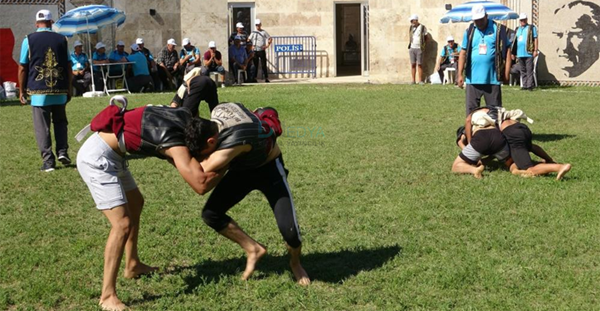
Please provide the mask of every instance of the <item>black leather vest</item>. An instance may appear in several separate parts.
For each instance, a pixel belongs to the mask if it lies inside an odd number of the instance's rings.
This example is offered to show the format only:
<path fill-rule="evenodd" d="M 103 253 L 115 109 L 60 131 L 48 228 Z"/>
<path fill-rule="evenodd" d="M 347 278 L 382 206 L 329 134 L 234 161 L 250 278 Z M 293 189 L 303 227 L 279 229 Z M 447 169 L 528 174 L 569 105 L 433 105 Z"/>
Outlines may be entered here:
<path fill-rule="evenodd" d="M 175 108 L 159 106 L 147 106 L 144 110 L 141 122 L 141 142 L 139 150 L 131 152 L 131 153 L 157 157 L 163 159 L 167 158 L 160 151 L 167 148 L 177 146 L 185 146 L 185 129 L 192 116 L 188 109 L 182 108 Z"/>

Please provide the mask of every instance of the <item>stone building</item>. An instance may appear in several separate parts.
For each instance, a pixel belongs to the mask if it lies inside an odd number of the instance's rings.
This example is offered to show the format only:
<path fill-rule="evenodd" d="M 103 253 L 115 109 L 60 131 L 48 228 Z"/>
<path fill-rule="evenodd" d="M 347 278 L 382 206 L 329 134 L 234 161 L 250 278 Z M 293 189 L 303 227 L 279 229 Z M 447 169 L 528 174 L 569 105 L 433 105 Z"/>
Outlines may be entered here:
<path fill-rule="evenodd" d="M 242 22 L 248 30 L 254 30 L 253 20 L 260 17 L 264 28 L 273 36 L 313 36 L 316 41 L 316 77 L 363 76 L 373 83 L 405 83 L 410 81 L 410 68 L 407 48 L 409 41 L 409 16 L 416 13 L 433 37 L 426 47 L 424 69 L 425 75 L 432 75 L 437 57 L 448 35 L 453 35 L 460 43 L 467 23 L 442 24 L 438 21 L 447 12 L 447 8 L 465 2 L 454 0 L 422 0 L 408 1 L 386 0 L 297 0 L 292 1 L 272 0 L 168 0 L 0 0 L 0 29 L 11 31 L 15 39 L 12 47 L 8 47 L 5 38 L 1 39 L 2 50 L 12 50 L 13 59 L 17 61 L 22 38 L 28 33 L 34 31 L 33 13 L 42 8 L 49 9 L 57 16 L 74 7 L 91 3 L 105 4 L 123 10 L 127 16 L 126 22 L 117 29 L 109 26 L 92 38 L 92 43 L 100 39 L 111 48 L 118 39 L 130 44 L 138 37 L 144 38 L 147 47 L 156 55 L 171 37 L 179 43 L 186 37 L 203 52 L 209 41 L 216 41 L 218 49 L 226 55 L 228 37 L 237 22 Z M 575 1 L 571 0 L 495 0 L 508 6 L 518 13 L 526 13 L 531 17 L 529 22 L 538 25 L 541 55 L 538 64 L 537 71 L 539 83 L 557 83 L 575 85 L 600 85 L 600 0 Z M 274 51 L 269 51 L 270 69 L 279 71 Z M 279 74 L 280 78 L 307 77 L 307 74 Z M 506 21 L 506 25 L 515 29 L 518 21 Z"/>

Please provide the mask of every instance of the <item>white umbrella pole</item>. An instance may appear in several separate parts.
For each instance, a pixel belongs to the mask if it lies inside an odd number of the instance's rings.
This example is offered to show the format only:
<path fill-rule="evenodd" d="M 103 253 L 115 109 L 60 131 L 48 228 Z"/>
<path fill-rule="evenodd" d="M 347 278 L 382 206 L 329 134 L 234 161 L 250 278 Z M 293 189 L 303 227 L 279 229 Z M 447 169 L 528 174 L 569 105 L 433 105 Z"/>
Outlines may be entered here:
<path fill-rule="evenodd" d="M 87 37 L 88 37 L 88 46 L 89 56 L 88 54 L 91 71 L 92 85 L 92 90 L 95 95 L 95 84 L 94 80 L 93 63 L 91 46 L 91 42 L 89 30 L 89 22 L 87 14 L 86 15 Z"/>

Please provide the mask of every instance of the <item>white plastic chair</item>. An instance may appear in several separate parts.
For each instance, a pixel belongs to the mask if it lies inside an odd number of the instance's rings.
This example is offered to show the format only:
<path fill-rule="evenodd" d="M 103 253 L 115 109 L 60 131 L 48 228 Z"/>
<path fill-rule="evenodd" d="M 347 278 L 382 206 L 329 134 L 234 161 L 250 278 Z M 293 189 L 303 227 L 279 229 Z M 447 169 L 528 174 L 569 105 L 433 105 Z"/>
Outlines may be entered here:
<path fill-rule="evenodd" d="M 246 70 L 244 70 L 240 69 L 239 68 L 237 76 L 238 75 L 237 79 L 238 85 L 242 85 L 243 83 L 241 78 L 243 73 L 244 77 L 244 80 L 247 79 L 247 75 Z"/>
<path fill-rule="evenodd" d="M 453 84 L 455 80 L 455 77 L 456 69 L 452 67 L 451 67 L 444 69 L 444 74 L 443 83 L 444 85 L 448 83 L 452 83 Z"/>

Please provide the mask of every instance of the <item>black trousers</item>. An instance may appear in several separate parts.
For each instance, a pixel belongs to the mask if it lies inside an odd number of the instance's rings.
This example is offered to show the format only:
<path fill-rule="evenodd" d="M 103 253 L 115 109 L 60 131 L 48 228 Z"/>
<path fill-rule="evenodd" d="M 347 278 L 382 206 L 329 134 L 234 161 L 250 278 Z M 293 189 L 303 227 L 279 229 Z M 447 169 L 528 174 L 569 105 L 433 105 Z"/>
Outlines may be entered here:
<path fill-rule="evenodd" d="M 52 151 L 52 140 L 50 128 L 50 122 L 53 122 L 55 141 L 56 139 L 56 152 L 58 156 L 67 155 L 68 147 L 68 133 L 67 128 L 68 122 L 66 114 L 66 104 L 61 105 L 40 106 L 32 106 L 32 111 L 34 128 L 37 145 L 42 157 L 44 163 L 54 166 L 56 158 Z"/>
<path fill-rule="evenodd" d="M 226 228 L 232 219 L 226 213 L 249 193 L 254 190 L 259 190 L 265 195 L 274 214 L 280 232 L 287 244 L 295 249 L 301 245 L 301 238 L 292 197 L 287 180 L 288 171 L 284 167 L 282 156 L 258 168 L 250 170 L 229 171 L 212 192 L 202 212 L 202 217 L 205 223 L 218 232 Z"/>
<path fill-rule="evenodd" d="M 254 56 L 253 61 L 255 68 L 253 79 L 256 79 L 257 77 L 259 65 L 259 60 L 260 58 L 260 63 L 262 67 L 262 71 L 265 79 L 268 79 L 267 61 L 266 56 L 266 51 L 262 50 L 264 51 L 255 51 L 255 55 Z"/>
<path fill-rule="evenodd" d="M 207 76 L 197 76 L 192 78 L 189 84 L 189 90 L 185 83 L 181 85 L 186 88 L 183 98 L 179 96 L 178 92 L 176 92 L 172 102 L 177 103 L 179 107 L 184 107 L 190 110 L 190 111 L 194 117 L 199 116 L 199 106 L 202 100 L 206 101 L 208 103 L 210 112 L 219 104 L 216 83 Z"/>
<path fill-rule="evenodd" d="M 467 116 L 476 109 L 480 107 L 481 97 L 484 97 L 487 107 L 502 106 L 502 100 L 501 87 L 500 85 L 484 84 L 466 84 L 466 114 Z"/>

